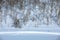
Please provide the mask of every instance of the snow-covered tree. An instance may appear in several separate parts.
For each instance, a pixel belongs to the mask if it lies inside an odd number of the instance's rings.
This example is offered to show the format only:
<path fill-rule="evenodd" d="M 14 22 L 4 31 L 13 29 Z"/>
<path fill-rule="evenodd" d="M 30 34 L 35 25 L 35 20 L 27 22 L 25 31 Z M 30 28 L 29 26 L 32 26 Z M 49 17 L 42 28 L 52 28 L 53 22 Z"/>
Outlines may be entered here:
<path fill-rule="evenodd" d="M 53 24 L 52 20 L 53 21 L 56 23 L 60 20 L 59 18 L 60 16 L 59 12 L 60 13 L 59 11 L 58 12 L 57 14 L 57 9 L 60 10 L 60 9 L 59 9 L 56 8 L 60 8 L 59 4 L 59 0 L 3 0 L 3 2 L 2 4 L 2 0 L 0 0 L 0 11 L 1 9 L 0 15 L 0 19 L 2 19 L 6 21 L 7 20 L 7 16 L 9 16 L 12 20 L 13 23 L 11 24 L 14 25 L 16 27 L 21 27 L 25 24 L 27 24 L 31 19 L 32 22 L 36 22 L 36 26 L 37 25 L 39 21 L 40 24 L 45 24 L 50 25 L 48 24 Z"/>

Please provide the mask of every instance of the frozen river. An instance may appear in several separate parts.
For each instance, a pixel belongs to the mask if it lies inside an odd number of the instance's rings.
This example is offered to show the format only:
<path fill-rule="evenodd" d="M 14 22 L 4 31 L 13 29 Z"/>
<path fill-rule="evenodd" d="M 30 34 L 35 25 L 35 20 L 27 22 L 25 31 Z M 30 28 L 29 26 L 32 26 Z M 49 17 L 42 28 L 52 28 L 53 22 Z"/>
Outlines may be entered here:
<path fill-rule="evenodd" d="M 5 35 L 0 35 L 0 40 L 60 40 L 60 36 L 56 35 L 52 35 L 44 34 L 16 34 L 18 35 L 14 34 L 16 35 L 12 34 L 3 34 Z"/>

